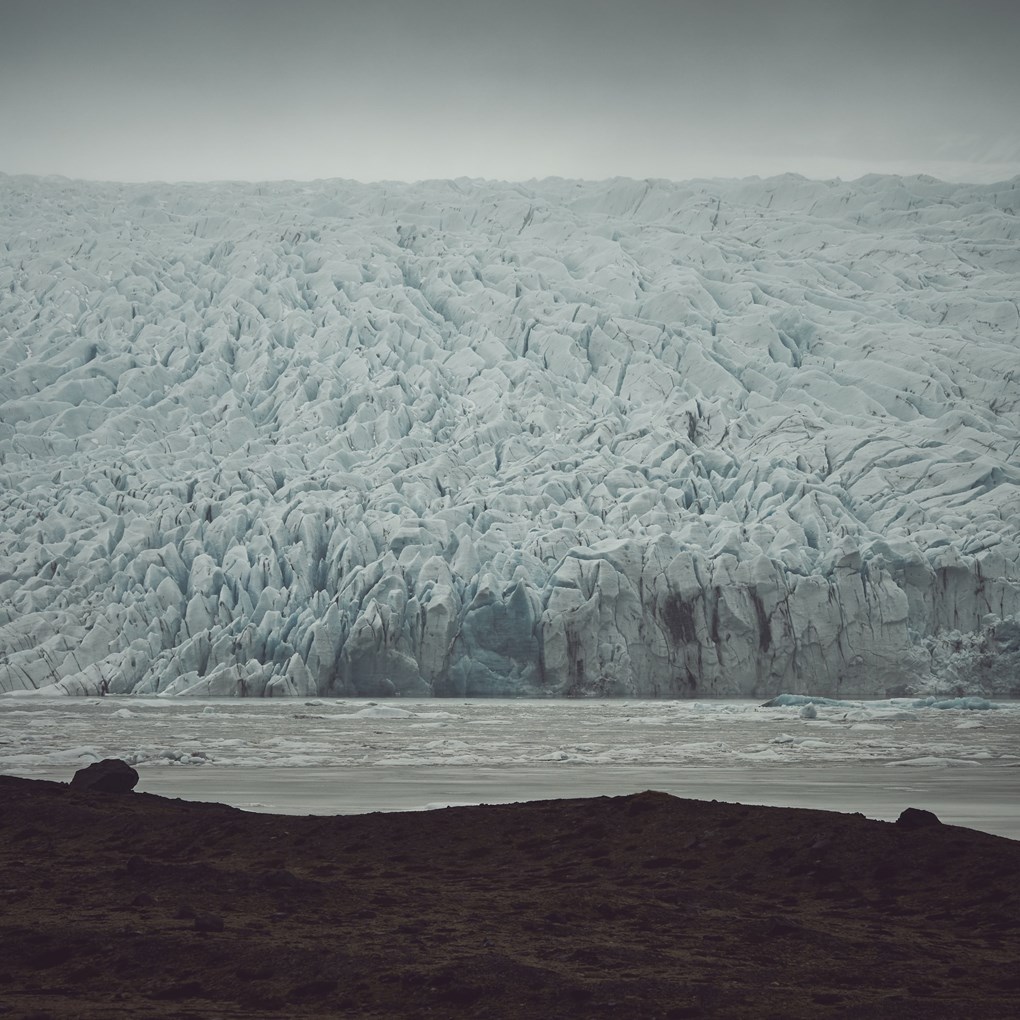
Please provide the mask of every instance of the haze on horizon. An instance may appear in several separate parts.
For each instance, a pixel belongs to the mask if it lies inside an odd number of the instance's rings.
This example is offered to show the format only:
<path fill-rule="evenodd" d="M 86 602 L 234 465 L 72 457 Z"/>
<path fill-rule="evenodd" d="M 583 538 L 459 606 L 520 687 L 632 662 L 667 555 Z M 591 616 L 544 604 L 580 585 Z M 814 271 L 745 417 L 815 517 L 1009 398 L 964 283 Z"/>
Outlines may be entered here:
<path fill-rule="evenodd" d="M 0 172 L 118 180 L 308 179 L 336 177 L 362 180 L 476 177 L 518 180 L 549 176 L 597 179 L 614 176 L 683 178 L 796 172 L 811 177 L 853 178 L 867 172 L 926 173 L 949 180 L 998 181 L 1020 173 L 1020 78 L 1015 55 L 1020 9 L 1014 0 L 776 0 L 633 0 L 625 5 L 602 0 L 297 0 L 285 6 L 264 0 L 93 0 L 2 0 L 0 44 Z"/>

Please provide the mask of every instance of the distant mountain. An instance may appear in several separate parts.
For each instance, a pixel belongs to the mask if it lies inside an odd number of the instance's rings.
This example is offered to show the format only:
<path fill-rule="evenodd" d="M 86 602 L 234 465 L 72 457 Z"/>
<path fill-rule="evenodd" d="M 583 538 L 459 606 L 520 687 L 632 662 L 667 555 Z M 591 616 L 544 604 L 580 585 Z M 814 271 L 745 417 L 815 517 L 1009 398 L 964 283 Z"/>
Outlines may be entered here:
<path fill-rule="evenodd" d="M 0 176 L 0 690 L 198 694 L 769 696 L 786 689 L 827 696 L 933 691 L 1020 694 L 1020 179 L 986 187 L 890 176 L 823 182 L 791 176 L 737 181 L 486 182 L 128 185 Z"/>

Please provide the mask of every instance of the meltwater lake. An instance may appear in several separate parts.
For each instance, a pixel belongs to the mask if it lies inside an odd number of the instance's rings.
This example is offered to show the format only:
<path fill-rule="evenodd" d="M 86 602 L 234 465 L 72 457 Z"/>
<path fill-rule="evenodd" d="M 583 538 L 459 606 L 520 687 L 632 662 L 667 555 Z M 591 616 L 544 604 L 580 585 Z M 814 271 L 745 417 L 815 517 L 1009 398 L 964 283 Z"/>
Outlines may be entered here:
<path fill-rule="evenodd" d="M 426 809 L 453 805 L 623 794 L 656 788 L 681 797 L 858 812 L 878 819 L 894 819 L 907 806 L 931 809 L 943 820 L 1020 840 L 1020 703 L 907 699 L 764 707 L 758 701 L 528 700 L 312 700 L 0 697 L 0 773 L 67 782 L 77 769 L 102 758 L 119 757 L 133 764 L 141 775 L 137 790 L 186 799 L 222 802 L 249 810 L 302 814 L 333 814 Z"/>

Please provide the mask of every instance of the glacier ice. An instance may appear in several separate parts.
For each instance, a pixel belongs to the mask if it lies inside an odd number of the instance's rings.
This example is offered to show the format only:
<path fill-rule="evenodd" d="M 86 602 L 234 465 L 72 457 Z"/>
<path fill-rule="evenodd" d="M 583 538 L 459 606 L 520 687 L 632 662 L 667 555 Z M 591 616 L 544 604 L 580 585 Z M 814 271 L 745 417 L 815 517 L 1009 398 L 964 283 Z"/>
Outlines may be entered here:
<path fill-rule="evenodd" d="M 832 698 L 1020 692 L 1020 231 L 1018 182 L 956 186 L 921 177 L 818 182 L 796 177 L 707 182 L 603 181 L 125 185 L 0 176 L 0 691 L 277 696 L 772 696 L 789 689 Z"/>

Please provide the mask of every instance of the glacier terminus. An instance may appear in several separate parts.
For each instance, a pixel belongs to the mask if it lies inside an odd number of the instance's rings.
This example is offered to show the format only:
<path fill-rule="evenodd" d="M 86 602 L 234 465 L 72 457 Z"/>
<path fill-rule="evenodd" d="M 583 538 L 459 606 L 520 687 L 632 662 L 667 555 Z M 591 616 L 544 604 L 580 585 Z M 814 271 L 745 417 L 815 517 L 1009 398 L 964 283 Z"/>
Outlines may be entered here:
<path fill-rule="evenodd" d="M 220 696 L 771 697 L 788 690 L 828 698 L 1020 694 L 1020 182 L 950 184 L 923 177 L 812 181 L 799 177 L 714 181 L 317 183 L 115 184 L 0 176 L 0 692 Z"/>

